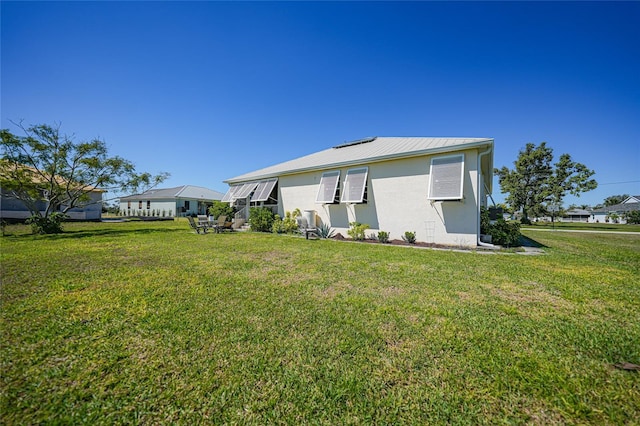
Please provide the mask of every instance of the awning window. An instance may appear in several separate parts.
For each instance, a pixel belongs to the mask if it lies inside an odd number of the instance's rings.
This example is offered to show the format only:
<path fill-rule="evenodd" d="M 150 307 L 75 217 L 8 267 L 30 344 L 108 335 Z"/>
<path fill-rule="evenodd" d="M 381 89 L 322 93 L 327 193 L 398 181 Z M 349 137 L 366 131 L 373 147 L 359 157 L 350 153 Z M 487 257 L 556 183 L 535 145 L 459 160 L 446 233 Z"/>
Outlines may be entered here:
<path fill-rule="evenodd" d="M 272 179 L 268 180 L 259 182 L 255 190 L 251 199 L 252 202 L 267 201 L 277 182 L 277 179 Z"/>
<path fill-rule="evenodd" d="M 258 184 L 258 182 L 251 182 L 247 183 L 244 183 L 241 188 L 236 191 L 237 192 L 233 194 L 232 199 L 234 200 L 247 198 L 254 190 Z"/>
<path fill-rule="evenodd" d="M 364 168 L 351 169 L 347 171 L 343 189 L 341 202 L 346 203 L 363 203 L 365 196 L 368 168 L 364 166 Z"/>
<path fill-rule="evenodd" d="M 243 186 L 241 185 L 233 185 L 235 186 L 231 186 L 221 200 L 223 202 L 232 202 L 233 200 L 233 195 Z"/>
<path fill-rule="evenodd" d="M 434 200 L 459 200 L 463 198 L 464 164 L 464 155 L 456 155 L 452 156 L 447 156 L 432 158 L 431 164 L 429 190 L 429 194 L 428 198 Z"/>
<path fill-rule="evenodd" d="M 338 186 L 340 174 L 340 170 L 323 173 L 321 179 L 316 199 L 316 203 L 328 204 L 335 203 L 336 193 Z"/>

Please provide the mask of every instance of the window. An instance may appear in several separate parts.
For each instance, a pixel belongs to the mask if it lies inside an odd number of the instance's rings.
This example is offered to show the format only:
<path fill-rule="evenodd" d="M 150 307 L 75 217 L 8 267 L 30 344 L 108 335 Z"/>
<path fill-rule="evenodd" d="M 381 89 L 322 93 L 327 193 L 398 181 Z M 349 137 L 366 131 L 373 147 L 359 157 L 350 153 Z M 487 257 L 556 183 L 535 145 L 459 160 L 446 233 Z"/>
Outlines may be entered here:
<path fill-rule="evenodd" d="M 187 210 L 191 209 L 190 208 L 190 202 L 189 200 L 185 200 L 184 203 L 184 208 Z"/>
<path fill-rule="evenodd" d="M 131 201 L 128 201 L 127 204 L 127 209 L 129 209 L 130 211 L 131 207 Z"/>
<path fill-rule="evenodd" d="M 149 201 L 147 201 L 146 207 L 148 211 L 151 207 L 151 202 Z"/>
<path fill-rule="evenodd" d="M 143 203 L 142 201 L 139 201 L 138 209 L 142 209 Z"/>
<path fill-rule="evenodd" d="M 257 187 L 251 199 L 252 202 L 267 201 L 277 182 L 277 179 L 272 179 L 268 180 L 259 182 Z"/>
<path fill-rule="evenodd" d="M 369 168 L 365 167 L 363 168 L 351 169 L 347 171 L 344 183 L 342 197 L 341 201 L 344 203 L 359 203 L 366 202 L 366 188 L 368 169 Z"/>
<path fill-rule="evenodd" d="M 429 191 L 429 199 L 434 200 L 459 200 L 463 198 L 464 155 L 455 155 L 451 156 L 447 156 L 432 158 L 431 163 Z"/>
<path fill-rule="evenodd" d="M 321 180 L 316 199 L 316 203 L 328 204 L 336 202 L 336 194 L 338 186 L 340 174 L 340 171 L 330 171 L 322 174 Z"/>

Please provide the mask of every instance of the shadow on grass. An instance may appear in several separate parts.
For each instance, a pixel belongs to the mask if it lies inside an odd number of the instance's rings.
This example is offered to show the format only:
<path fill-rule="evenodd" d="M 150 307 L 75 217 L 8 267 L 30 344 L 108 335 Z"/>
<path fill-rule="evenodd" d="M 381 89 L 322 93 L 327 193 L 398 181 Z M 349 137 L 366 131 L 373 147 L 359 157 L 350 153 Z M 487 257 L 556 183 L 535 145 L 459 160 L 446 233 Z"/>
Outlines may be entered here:
<path fill-rule="evenodd" d="M 519 241 L 520 246 L 523 247 L 543 248 L 547 248 L 549 247 L 531 238 L 521 235 Z"/>
<path fill-rule="evenodd" d="M 65 231 L 59 234 L 55 234 L 35 235 L 30 233 L 18 234 L 11 234 L 7 233 L 4 237 L 21 238 L 32 238 L 52 240 L 75 239 L 80 239 L 104 236 L 146 235 L 151 234 L 167 234 L 179 232 L 188 232 L 189 228 L 153 229 L 125 229 L 107 228 L 105 229 L 101 229 Z"/>

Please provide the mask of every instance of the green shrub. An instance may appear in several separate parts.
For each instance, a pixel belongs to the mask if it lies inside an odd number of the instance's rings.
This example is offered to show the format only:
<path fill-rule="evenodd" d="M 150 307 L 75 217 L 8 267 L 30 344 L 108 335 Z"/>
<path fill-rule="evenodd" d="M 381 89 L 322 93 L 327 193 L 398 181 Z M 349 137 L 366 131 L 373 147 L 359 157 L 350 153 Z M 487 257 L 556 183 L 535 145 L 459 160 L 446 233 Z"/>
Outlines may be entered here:
<path fill-rule="evenodd" d="M 272 233 L 283 233 L 283 223 L 282 219 L 279 214 L 275 214 L 271 230 Z"/>
<path fill-rule="evenodd" d="M 67 217 L 66 215 L 58 212 L 54 212 L 47 217 L 45 217 L 34 215 L 27 219 L 26 223 L 31 225 L 32 231 L 35 234 L 54 234 L 63 232 L 63 223 Z"/>
<path fill-rule="evenodd" d="M 406 231 L 402 237 L 403 241 L 407 242 L 410 244 L 415 244 L 416 242 L 416 236 L 415 232 Z"/>
<path fill-rule="evenodd" d="M 298 224 L 296 219 L 300 216 L 300 209 L 296 209 L 292 212 L 286 211 L 284 219 L 279 216 L 281 215 L 275 214 L 271 229 L 272 233 L 283 233 L 292 234 L 298 232 Z"/>
<path fill-rule="evenodd" d="M 327 239 L 333 237 L 334 234 L 334 230 L 327 224 L 323 223 L 317 228 L 319 237 Z"/>
<path fill-rule="evenodd" d="M 389 232 L 383 231 L 379 231 L 377 235 L 377 240 L 381 243 L 389 243 L 389 236 L 390 236 Z"/>
<path fill-rule="evenodd" d="M 250 227 L 252 231 L 261 232 L 271 232 L 274 219 L 274 215 L 272 211 L 268 208 L 262 207 L 255 207 L 250 209 L 249 219 Z"/>
<path fill-rule="evenodd" d="M 290 234 L 297 232 L 299 227 L 298 226 L 297 219 L 301 214 L 299 209 L 296 209 L 292 212 L 286 212 L 285 217 L 282 221 L 282 232 Z"/>
<path fill-rule="evenodd" d="M 215 219 L 222 215 L 227 216 L 227 219 L 230 220 L 234 217 L 235 211 L 233 207 L 228 203 L 217 200 L 214 200 L 212 205 L 208 209 L 208 214 Z"/>
<path fill-rule="evenodd" d="M 481 210 L 481 234 L 490 235 L 492 236 L 492 243 L 498 245 L 510 247 L 518 244 L 521 236 L 520 227 L 520 223 L 515 221 L 506 222 L 502 217 L 492 223 L 489 219 L 489 213 L 487 209 L 483 207 Z"/>
<path fill-rule="evenodd" d="M 350 222 L 351 227 L 347 232 L 352 239 L 356 241 L 361 241 L 365 239 L 365 231 L 371 227 L 367 224 L 362 224 L 358 222 Z"/>
<path fill-rule="evenodd" d="M 625 217 L 628 224 L 640 224 L 640 210 L 635 210 L 625 213 Z"/>

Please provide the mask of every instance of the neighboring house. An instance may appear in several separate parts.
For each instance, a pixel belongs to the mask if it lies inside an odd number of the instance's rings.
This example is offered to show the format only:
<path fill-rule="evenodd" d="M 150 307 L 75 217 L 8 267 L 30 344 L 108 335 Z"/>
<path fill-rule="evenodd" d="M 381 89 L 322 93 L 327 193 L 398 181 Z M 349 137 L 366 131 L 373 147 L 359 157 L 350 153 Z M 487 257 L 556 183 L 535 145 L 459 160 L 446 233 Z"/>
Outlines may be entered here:
<path fill-rule="evenodd" d="M 246 219 L 249 207 L 266 206 L 284 217 L 285 212 L 300 209 L 312 224 L 324 223 L 345 236 L 352 221 L 371 225 L 367 235 L 380 230 L 390 232 L 391 239 L 400 239 L 406 231 L 415 232 L 418 241 L 459 246 L 475 246 L 479 244 L 480 230 L 480 207 L 486 205 L 486 198 L 491 192 L 493 176 L 493 139 L 480 138 L 375 137 L 348 143 L 226 180 L 230 187 L 222 200 L 233 204 L 238 211 L 236 223 Z"/>
<path fill-rule="evenodd" d="M 592 211 L 583 209 L 572 209 L 565 212 L 562 217 L 558 218 L 562 222 L 585 222 L 583 223 L 595 222 L 592 218 Z"/>
<path fill-rule="evenodd" d="M 80 206 L 71 209 L 66 213 L 70 220 L 100 220 L 102 212 L 102 190 L 96 189 L 89 193 L 90 201 L 84 203 Z M 6 219 L 23 220 L 30 217 L 31 213 L 21 201 L 7 195 L 4 191 L 0 191 L 0 219 Z M 46 206 L 44 202 L 39 202 L 38 207 L 44 213 Z"/>
<path fill-rule="evenodd" d="M 207 188 L 189 185 L 179 186 L 179 187 L 160 189 L 152 189 L 140 194 L 122 197 L 120 199 L 120 213 L 125 216 L 142 216 L 175 217 L 186 216 L 196 214 L 207 214 L 208 207 L 212 205 L 214 200 L 221 200 L 224 194 Z"/>
<path fill-rule="evenodd" d="M 640 195 L 631 196 L 624 200 L 622 203 L 597 209 L 592 212 L 592 222 L 606 223 L 608 222 L 626 224 L 625 214 L 634 210 L 640 210 Z"/>

